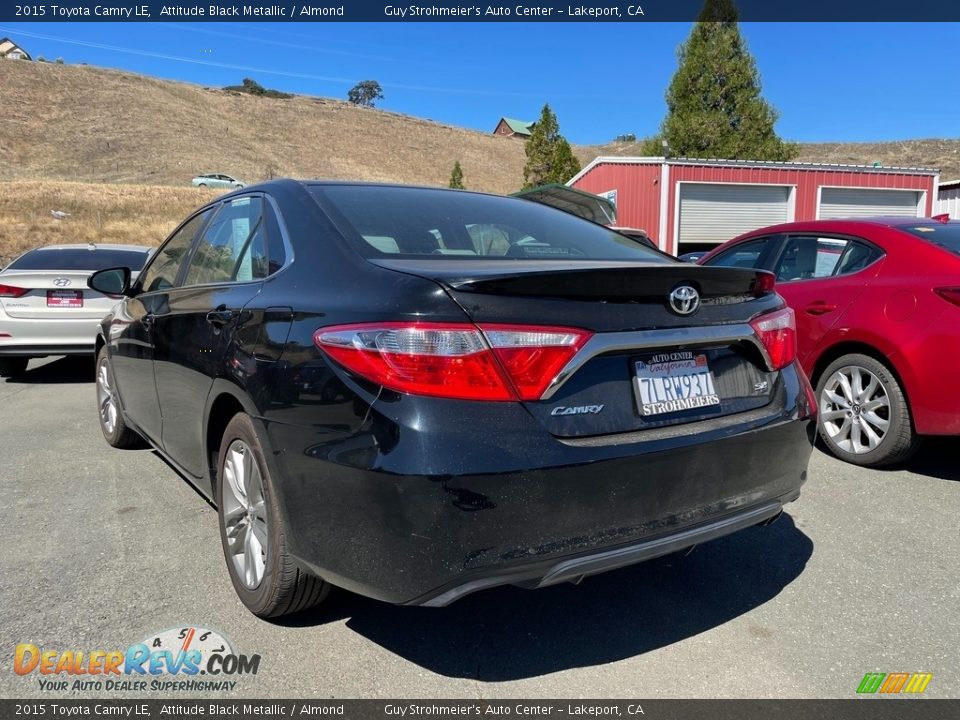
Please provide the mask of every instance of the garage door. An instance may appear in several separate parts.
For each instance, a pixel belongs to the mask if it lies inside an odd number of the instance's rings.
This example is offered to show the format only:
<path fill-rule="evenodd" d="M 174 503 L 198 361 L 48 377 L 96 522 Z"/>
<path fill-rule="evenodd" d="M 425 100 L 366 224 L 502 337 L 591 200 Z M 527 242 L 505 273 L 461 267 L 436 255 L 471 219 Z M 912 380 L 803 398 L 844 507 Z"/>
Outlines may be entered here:
<path fill-rule="evenodd" d="M 682 183 L 680 187 L 679 240 L 681 244 L 700 243 L 721 243 L 742 233 L 769 225 L 788 221 L 790 187 L 780 186 L 708 184 Z"/>
<path fill-rule="evenodd" d="M 819 219 L 879 216 L 918 216 L 919 192 L 899 190 L 844 188 L 822 188 L 819 215 Z"/>

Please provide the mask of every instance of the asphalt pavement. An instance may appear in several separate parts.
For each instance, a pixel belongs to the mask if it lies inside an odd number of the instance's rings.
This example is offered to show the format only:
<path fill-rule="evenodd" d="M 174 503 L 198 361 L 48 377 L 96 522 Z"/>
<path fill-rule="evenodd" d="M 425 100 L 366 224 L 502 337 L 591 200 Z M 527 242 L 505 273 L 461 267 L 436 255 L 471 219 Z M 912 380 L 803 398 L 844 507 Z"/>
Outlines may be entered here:
<path fill-rule="evenodd" d="M 21 677 L 12 672 L 14 647 L 22 642 L 62 650 L 121 650 L 168 627 L 214 628 L 232 641 L 235 651 L 262 656 L 258 674 L 239 677 L 235 689 L 217 697 L 452 698 L 671 698 L 675 697 L 850 698 L 866 672 L 931 672 L 926 696 L 960 698 L 960 439 L 930 440 L 905 467 L 879 471 L 848 466 L 815 449 L 802 497 L 771 527 L 751 529 L 700 547 L 686 557 L 665 559 L 587 579 L 582 584 L 532 591 L 509 587 L 479 593 L 443 609 L 393 607 L 336 590 L 324 606 L 280 623 L 263 622 L 246 611 L 234 594 L 224 565 L 214 510 L 153 451 L 113 451 L 104 442 L 96 420 L 92 359 L 35 360 L 22 378 L 0 381 L 0 596 L 0 697 L 132 697 L 127 693 L 41 691 L 37 672 Z"/>

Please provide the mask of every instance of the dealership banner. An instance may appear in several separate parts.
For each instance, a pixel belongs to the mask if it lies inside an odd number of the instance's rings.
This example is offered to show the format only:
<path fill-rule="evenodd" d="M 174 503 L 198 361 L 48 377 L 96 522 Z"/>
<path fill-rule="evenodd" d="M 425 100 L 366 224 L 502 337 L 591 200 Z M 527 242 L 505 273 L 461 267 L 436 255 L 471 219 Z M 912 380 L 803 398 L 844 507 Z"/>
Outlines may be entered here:
<path fill-rule="evenodd" d="M 37 2 L 3 3 L 0 7 L 0 22 L 81 22 L 85 21 L 142 22 L 200 21 L 259 22 L 321 21 L 460 22 L 629 22 L 688 21 L 696 19 L 703 6 L 703 0 L 587 0 L 581 3 L 562 0 L 510 0 L 499 2 L 474 2 L 470 0 L 436 0 L 421 2 L 374 0 L 278 0 L 183 2 L 164 0 L 141 0 L 134 2 L 111 0 L 41 0 Z M 960 21 L 960 4 L 954 0 L 912 0 L 908 2 L 894 2 L 890 0 L 806 0 L 802 2 L 772 2 L 768 0 L 736 0 L 741 21 L 832 21 L 855 22 L 886 21 Z M 859 41 L 870 42 L 868 36 Z"/>
<path fill-rule="evenodd" d="M 960 717 L 960 700 L 652 700 L 613 701 L 609 700 L 315 700 L 59 700 L 46 699 L 28 701 L 0 700 L 0 718 L 112 717 L 136 719 L 163 718 L 174 720 L 181 718 L 345 718 L 353 720 L 434 720 L 438 718 L 540 718 L 584 720 L 615 718 L 643 720 L 822 720 L 827 717 L 848 720 L 943 720 Z"/>

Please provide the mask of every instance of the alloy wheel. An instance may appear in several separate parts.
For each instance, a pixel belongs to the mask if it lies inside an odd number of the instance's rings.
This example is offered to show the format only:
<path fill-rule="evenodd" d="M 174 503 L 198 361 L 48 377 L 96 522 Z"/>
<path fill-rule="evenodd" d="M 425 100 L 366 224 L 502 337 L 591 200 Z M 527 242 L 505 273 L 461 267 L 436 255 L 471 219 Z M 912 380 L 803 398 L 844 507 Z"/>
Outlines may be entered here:
<path fill-rule="evenodd" d="M 117 405 L 114 393 L 112 388 L 106 359 L 102 359 L 97 370 L 97 396 L 101 423 L 108 436 L 113 434 L 117 424 Z"/>
<path fill-rule="evenodd" d="M 820 422 L 830 440 L 841 450 L 854 454 L 863 454 L 875 450 L 883 440 L 890 427 L 890 400 L 883 384 L 875 374 L 861 366 L 843 366 L 830 376 L 823 389 L 820 399 Z"/>
<path fill-rule="evenodd" d="M 253 589 L 259 586 L 263 578 L 268 547 L 268 526 L 261 473 L 251 449 L 243 440 L 237 439 L 229 446 L 224 464 L 224 474 L 223 513 L 227 545 L 237 575 L 248 589 Z"/>

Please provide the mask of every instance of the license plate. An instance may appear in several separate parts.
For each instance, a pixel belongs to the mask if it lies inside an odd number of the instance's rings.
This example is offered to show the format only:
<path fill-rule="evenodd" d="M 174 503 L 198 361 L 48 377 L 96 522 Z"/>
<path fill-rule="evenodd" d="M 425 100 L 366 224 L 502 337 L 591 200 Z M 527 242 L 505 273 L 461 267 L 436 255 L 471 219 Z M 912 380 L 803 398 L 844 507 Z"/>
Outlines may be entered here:
<path fill-rule="evenodd" d="M 709 368 L 706 355 L 685 351 L 660 353 L 635 362 L 634 382 L 638 409 L 642 416 L 650 416 L 720 405 L 720 398 L 716 391 L 714 378 Z"/>
<path fill-rule="evenodd" d="M 47 307 L 64 308 L 76 308 L 83 307 L 83 290 L 47 290 Z"/>

